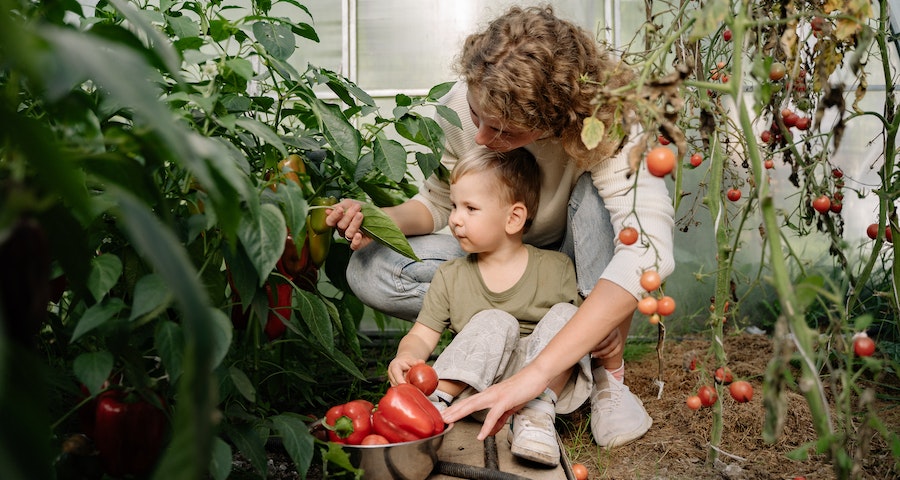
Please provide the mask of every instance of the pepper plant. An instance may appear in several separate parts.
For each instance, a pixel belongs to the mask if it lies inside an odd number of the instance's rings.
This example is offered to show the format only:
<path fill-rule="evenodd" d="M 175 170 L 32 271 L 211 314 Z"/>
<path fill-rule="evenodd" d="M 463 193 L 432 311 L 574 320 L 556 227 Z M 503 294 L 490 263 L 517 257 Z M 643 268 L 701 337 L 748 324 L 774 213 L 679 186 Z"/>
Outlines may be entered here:
<path fill-rule="evenodd" d="M 227 478 L 234 446 L 248 457 L 261 477 L 266 473 L 265 444 L 278 436 L 303 476 L 316 449 L 304 414 L 335 402 L 316 386 L 328 375 L 350 376 L 362 381 L 359 323 L 365 309 L 346 287 L 344 272 L 350 249 L 329 230 L 313 231 L 308 218 L 331 197 L 351 197 L 367 202 L 369 232 L 397 250 L 412 256 L 404 239 L 378 207 L 395 204 L 415 194 L 412 166 L 426 176 L 439 172 L 443 134 L 431 118 L 436 101 L 450 88 L 439 84 L 424 99 L 397 95 L 391 115 L 383 115 L 373 97 L 337 73 L 311 65 L 301 69 L 290 63 L 301 38 L 318 41 L 308 9 L 294 0 L 275 1 L 292 9 L 290 18 L 271 16 L 272 2 L 248 2 L 246 9 L 215 2 L 102 0 L 92 9 L 73 1 L 43 2 L 1 0 L 0 8 L 0 243 L 3 247 L 0 347 L 0 407 L 24 414 L 0 420 L 0 469 L 16 478 L 53 478 L 52 466 L 69 469 L 79 452 L 70 439 L 91 429 L 77 420 L 112 393 L 147 399 L 166 414 L 167 446 L 154 467 L 154 478 Z M 436 111 L 458 125 L 458 117 L 439 107 Z M 324 90 L 337 100 L 322 100 Z"/>

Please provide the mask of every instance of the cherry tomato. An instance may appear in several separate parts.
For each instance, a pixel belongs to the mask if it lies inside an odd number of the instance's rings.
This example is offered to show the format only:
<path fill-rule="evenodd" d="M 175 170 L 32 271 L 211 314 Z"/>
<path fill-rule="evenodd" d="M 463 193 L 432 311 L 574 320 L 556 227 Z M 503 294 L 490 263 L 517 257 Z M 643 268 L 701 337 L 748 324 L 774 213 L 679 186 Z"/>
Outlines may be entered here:
<path fill-rule="evenodd" d="M 648 153 L 645 159 L 649 172 L 655 176 L 662 177 L 670 173 L 675 166 L 675 154 L 671 149 L 664 147 L 655 147 Z"/>
<path fill-rule="evenodd" d="M 866 357 L 870 356 L 874 353 L 875 349 L 875 343 L 868 335 L 864 334 L 858 334 L 854 339 L 853 345 L 855 354 L 861 357 Z"/>
<path fill-rule="evenodd" d="M 727 197 L 730 201 L 734 202 L 738 201 L 741 197 L 741 195 L 742 195 L 740 190 L 736 188 L 730 188 L 727 193 Z"/>
<path fill-rule="evenodd" d="M 715 404 L 718 399 L 716 391 L 712 386 L 704 385 L 700 387 L 696 395 L 700 398 L 702 406 L 709 407 Z"/>
<path fill-rule="evenodd" d="M 732 32 L 730 29 L 726 29 L 723 33 L 723 39 L 727 42 L 732 40 Z"/>
<path fill-rule="evenodd" d="M 830 198 L 826 195 L 822 195 L 812 200 L 812 205 L 815 210 L 820 213 L 826 213 L 830 210 L 831 204 Z"/>
<path fill-rule="evenodd" d="M 646 296 L 639 301 L 637 309 L 644 315 L 651 315 L 657 312 L 657 299 L 651 296 Z"/>
<path fill-rule="evenodd" d="M 871 239 L 876 239 L 878 234 L 878 224 L 876 223 L 872 223 L 867 227 L 866 232 L 867 236 Z"/>
<path fill-rule="evenodd" d="M 662 145 L 668 145 L 671 143 L 670 140 L 663 135 L 659 135 L 658 138 L 658 142 Z"/>
<path fill-rule="evenodd" d="M 691 155 L 690 160 L 690 164 L 695 167 L 697 167 L 702 163 L 703 157 L 699 153 L 695 153 Z"/>
<path fill-rule="evenodd" d="M 769 143 L 772 139 L 772 135 L 771 131 L 768 130 L 764 131 L 760 134 L 760 140 L 764 143 Z"/>
<path fill-rule="evenodd" d="M 842 178 L 843 176 L 843 171 L 839 168 L 835 168 L 832 170 L 832 174 L 834 178 Z"/>
<path fill-rule="evenodd" d="M 390 444 L 389 440 L 383 436 L 378 434 L 370 434 L 364 437 L 360 443 L 360 445 L 383 445 Z"/>
<path fill-rule="evenodd" d="M 730 384 L 733 380 L 733 376 L 729 369 L 724 367 L 720 367 L 715 370 L 714 377 L 716 382 L 719 383 Z"/>
<path fill-rule="evenodd" d="M 657 314 L 664 316 L 668 316 L 674 313 L 676 306 L 676 302 L 672 297 L 668 296 L 664 296 L 658 300 L 657 305 Z"/>
<path fill-rule="evenodd" d="M 842 210 L 842 203 L 838 202 L 839 201 L 835 201 L 831 203 L 830 207 L 830 211 L 836 213 L 840 213 Z"/>
<path fill-rule="evenodd" d="M 729 387 L 729 391 L 733 399 L 738 402 L 741 403 L 747 402 L 751 400 L 753 395 L 753 388 L 750 383 L 742 380 L 739 380 L 732 383 Z"/>
<path fill-rule="evenodd" d="M 660 322 L 661 318 L 659 314 L 657 313 L 653 313 L 655 314 L 650 315 L 648 320 L 650 324 L 654 325 L 658 325 Z"/>
<path fill-rule="evenodd" d="M 814 16 L 810 21 L 810 25 L 812 30 L 816 32 L 821 32 L 825 24 L 825 18 L 821 16 Z"/>
<path fill-rule="evenodd" d="M 796 128 L 800 130 L 806 130 L 809 128 L 810 124 L 810 119 L 807 117 L 799 117 L 796 122 Z"/>
<path fill-rule="evenodd" d="M 406 374 L 406 378 L 407 382 L 418 388 L 426 395 L 432 394 L 437 388 L 439 379 L 437 374 L 433 367 L 425 363 L 420 363 L 412 366 Z"/>
<path fill-rule="evenodd" d="M 770 169 L 774 168 L 774 161 L 771 159 L 766 159 L 764 162 L 764 166 L 766 169 Z"/>
<path fill-rule="evenodd" d="M 572 465 L 572 473 L 576 480 L 588 480 L 588 471 L 585 465 L 578 463 Z"/>
<path fill-rule="evenodd" d="M 786 68 L 784 64 L 780 62 L 773 62 L 770 67 L 769 74 L 769 78 L 773 81 L 778 81 L 785 77 L 786 72 Z"/>
<path fill-rule="evenodd" d="M 660 287 L 661 283 L 661 278 L 657 271 L 649 270 L 642 273 L 640 280 L 641 287 L 649 292 L 653 291 Z"/>
<path fill-rule="evenodd" d="M 630 245 L 634 244 L 637 240 L 639 236 L 638 231 L 634 228 L 629 226 L 622 229 L 619 234 L 619 241 L 625 245 Z"/>
<path fill-rule="evenodd" d="M 700 397 L 696 395 L 691 396 L 687 397 L 686 402 L 686 406 L 692 410 L 698 410 L 702 405 Z"/>

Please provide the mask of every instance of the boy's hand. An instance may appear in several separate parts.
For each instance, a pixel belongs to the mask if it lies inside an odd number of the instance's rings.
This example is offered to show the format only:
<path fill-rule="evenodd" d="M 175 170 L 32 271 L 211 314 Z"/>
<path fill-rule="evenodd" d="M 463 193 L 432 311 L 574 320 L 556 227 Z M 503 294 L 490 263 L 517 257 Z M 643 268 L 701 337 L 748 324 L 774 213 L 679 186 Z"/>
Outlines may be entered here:
<path fill-rule="evenodd" d="M 388 367 L 388 377 L 392 386 L 397 384 L 406 383 L 406 374 L 412 366 L 420 363 L 424 363 L 424 360 L 405 356 L 398 356 L 391 361 Z"/>

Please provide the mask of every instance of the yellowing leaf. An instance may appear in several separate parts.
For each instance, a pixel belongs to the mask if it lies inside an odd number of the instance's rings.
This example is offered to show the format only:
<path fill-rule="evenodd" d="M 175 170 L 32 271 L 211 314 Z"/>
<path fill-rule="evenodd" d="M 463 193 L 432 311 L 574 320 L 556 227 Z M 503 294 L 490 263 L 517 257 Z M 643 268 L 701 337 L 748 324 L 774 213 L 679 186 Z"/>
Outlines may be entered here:
<path fill-rule="evenodd" d="M 589 117 L 585 119 L 581 134 L 581 139 L 586 148 L 590 150 L 597 147 L 604 137 L 605 131 L 605 126 L 602 121 L 594 117 Z"/>

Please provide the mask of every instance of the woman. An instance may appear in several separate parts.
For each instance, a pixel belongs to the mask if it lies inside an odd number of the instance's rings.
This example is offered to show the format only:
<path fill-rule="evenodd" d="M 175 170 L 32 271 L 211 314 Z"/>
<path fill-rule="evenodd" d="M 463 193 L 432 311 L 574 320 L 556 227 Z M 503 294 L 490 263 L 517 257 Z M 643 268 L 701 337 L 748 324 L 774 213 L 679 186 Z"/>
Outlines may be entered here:
<path fill-rule="evenodd" d="M 633 73 L 598 46 L 591 36 L 573 24 L 555 17 L 550 7 L 512 8 L 482 31 L 467 38 L 458 65 L 462 79 L 448 94 L 444 102 L 464 119 L 462 130 L 439 120 L 446 136 L 446 150 L 442 162 L 450 171 L 458 158 L 479 144 L 502 153 L 523 146 L 536 157 L 544 175 L 538 213 L 524 240 L 535 246 L 560 249 L 575 262 L 579 292 L 585 300 L 574 316 L 540 356 L 516 375 L 450 407 L 444 414 L 445 421 L 454 421 L 475 411 L 490 408 L 479 438 L 495 432 L 499 421 L 545 390 L 550 381 L 589 353 L 595 358 L 594 389 L 591 395 L 591 429 L 598 446 L 613 447 L 640 438 L 653 423 L 640 401 L 624 384 L 623 348 L 638 300 L 643 293 L 639 279 L 643 270 L 657 270 L 664 279 L 674 268 L 672 252 L 673 210 L 665 182 L 643 170 L 629 177 L 627 155 L 638 139 L 637 130 L 622 128 L 623 123 L 634 123 L 634 113 L 611 104 L 597 109 L 593 103 L 601 87 L 613 88 L 629 83 Z M 452 236 L 434 233 L 445 228 L 451 207 L 447 182 L 431 175 L 415 198 L 384 211 L 395 221 L 422 262 L 413 262 L 374 242 L 360 231 L 362 216 L 358 202 L 343 200 L 331 210 L 326 220 L 351 242 L 352 254 L 347 277 L 355 294 L 366 304 L 402 319 L 415 319 L 436 267 L 447 259 L 465 255 Z M 588 151 L 580 139 L 584 119 L 592 115 L 604 123 L 607 134 L 597 147 Z M 641 241 L 628 246 L 618 242 L 617 232 L 630 225 L 640 229 Z"/>

